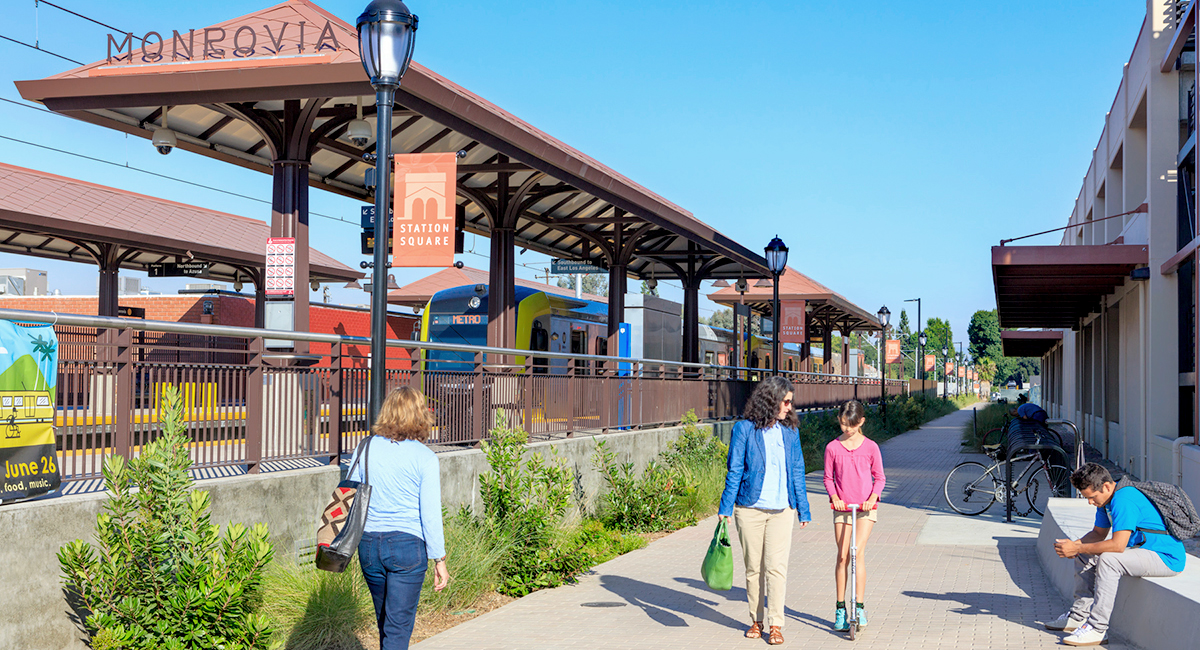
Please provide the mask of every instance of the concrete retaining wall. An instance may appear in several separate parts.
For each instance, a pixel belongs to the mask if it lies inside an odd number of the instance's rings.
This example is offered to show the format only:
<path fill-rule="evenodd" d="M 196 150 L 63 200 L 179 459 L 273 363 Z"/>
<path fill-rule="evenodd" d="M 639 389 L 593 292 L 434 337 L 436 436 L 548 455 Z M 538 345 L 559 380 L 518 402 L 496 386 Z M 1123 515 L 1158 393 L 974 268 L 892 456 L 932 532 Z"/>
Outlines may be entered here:
<path fill-rule="evenodd" d="M 95 520 L 108 496 L 104 493 L 55 498 L 0 507 L 0 530 L 5 533 L 0 553 L 0 650 L 23 650 L 47 648 L 83 649 L 82 634 L 71 621 L 71 612 L 63 597 L 56 554 L 60 546 L 77 538 L 91 541 Z M 196 487 L 210 491 L 214 524 L 266 522 L 270 528 L 277 555 L 286 554 L 314 539 L 319 516 L 340 477 L 338 467 L 319 468 L 201 481 Z M 621 462 L 633 462 L 639 471 L 683 433 L 680 427 L 644 431 L 619 432 L 599 437 L 583 437 L 530 444 L 531 450 L 549 455 L 552 446 L 576 474 L 577 493 L 590 509 L 602 487 L 602 480 L 591 464 L 597 441 L 604 440 Z M 443 504 L 453 511 L 462 504 L 479 513 L 479 474 L 489 468 L 479 449 L 440 454 Z"/>
<path fill-rule="evenodd" d="M 1121 578 L 1109 632 L 1110 637 L 1147 650 L 1194 650 L 1200 634 L 1200 561 L 1189 555 L 1185 570 L 1173 578 Z M 1052 546 L 1056 539 L 1078 539 L 1092 529 L 1096 510 L 1081 499 L 1051 499 L 1039 533 L 1038 544 L 1039 559 L 1050 581 L 1066 599 L 1071 600 L 1074 587 L 1075 564 L 1073 559 L 1058 558 Z"/>

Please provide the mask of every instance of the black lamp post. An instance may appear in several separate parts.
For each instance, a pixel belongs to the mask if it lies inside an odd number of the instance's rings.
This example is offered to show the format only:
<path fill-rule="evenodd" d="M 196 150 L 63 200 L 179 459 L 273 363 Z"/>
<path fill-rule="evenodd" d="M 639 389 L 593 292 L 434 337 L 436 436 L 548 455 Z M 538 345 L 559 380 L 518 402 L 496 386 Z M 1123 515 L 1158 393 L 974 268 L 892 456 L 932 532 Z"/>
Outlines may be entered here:
<path fill-rule="evenodd" d="M 377 114 L 375 221 L 374 273 L 381 279 L 387 277 L 388 260 L 387 233 L 389 222 L 392 112 L 395 93 L 412 59 L 418 20 L 400 0 L 372 0 L 356 21 L 362 64 L 376 93 Z M 371 341 L 370 386 L 368 406 L 368 424 L 373 424 L 386 394 L 386 346 L 387 282 L 375 281 L 372 287 L 371 316 Z"/>
<path fill-rule="evenodd" d="M 774 277 L 772 311 L 773 315 L 772 350 L 772 372 L 777 375 L 779 370 L 780 343 L 779 338 L 779 329 L 781 321 L 779 312 L 780 308 L 779 301 L 779 280 L 786 268 L 788 253 L 787 246 L 776 235 L 764 249 L 768 268 Z"/>
<path fill-rule="evenodd" d="M 920 344 L 918 350 L 917 358 L 921 359 L 921 367 L 919 370 L 914 362 L 914 378 L 924 379 L 923 370 L 923 347 L 925 342 L 923 338 L 920 338 Z M 922 334 L 923 323 L 921 316 L 921 312 L 922 298 L 904 300 L 904 302 L 918 302 L 918 321 L 917 325 L 919 334 Z"/>
<path fill-rule="evenodd" d="M 927 340 L 926 334 L 923 330 L 918 333 L 920 368 L 919 376 L 922 381 L 922 390 L 926 390 L 923 383 L 925 379 L 924 362 L 924 357 L 923 350 Z"/>
<path fill-rule="evenodd" d="M 943 353 L 943 398 L 948 398 L 948 371 L 947 367 L 948 361 L 948 354 L 949 350 L 947 344 L 943 343 L 942 351 Z"/>
<path fill-rule="evenodd" d="M 886 389 L 886 374 L 883 370 L 886 366 L 887 343 L 886 338 L 886 333 L 890 320 L 890 312 L 885 305 L 878 310 L 877 315 L 880 326 L 880 339 L 883 346 L 883 358 L 880 359 L 881 375 L 881 400 L 880 402 L 881 414 L 886 407 L 887 392 Z"/>

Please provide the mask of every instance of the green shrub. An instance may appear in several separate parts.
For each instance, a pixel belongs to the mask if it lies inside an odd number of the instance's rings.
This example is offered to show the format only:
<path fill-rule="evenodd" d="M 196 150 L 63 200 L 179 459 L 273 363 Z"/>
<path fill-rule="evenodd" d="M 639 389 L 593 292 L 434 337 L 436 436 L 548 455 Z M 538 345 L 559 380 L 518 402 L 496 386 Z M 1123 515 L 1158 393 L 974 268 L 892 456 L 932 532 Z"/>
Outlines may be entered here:
<path fill-rule="evenodd" d="M 617 464 L 614 453 L 608 450 L 606 441 L 599 441 L 593 456 L 593 463 L 605 481 L 607 489 L 600 497 L 596 515 L 606 526 L 617 530 L 649 532 L 664 530 L 671 525 L 670 516 L 675 511 L 676 501 L 674 491 L 676 486 L 673 473 L 651 460 L 639 477 L 634 470 L 632 463 Z"/>
<path fill-rule="evenodd" d="M 251 529 L 239 524 L 229 525 L 224 534 L 210 521 L 208 492 L 193 490 L 188 470 L 191 466 L 182 405 L 177 388 L 165 388 L 160 411 L 164 435 L 144 447 L 139 455 L 128 462 L 114 455 L 103 466 L 104 485 L 111 496 L 96 521 L 95 546 L 78 539 L 62 547 L 57 554 L 66 586 L 88 612 L 85 622 L 95 650 L 119 649 L 150 650 L 217 649 L 234 650 L 266 647 L 272 631 L 268 620 L 257 612 L 261 602 L 264 569 L 274 556 L 266 525 L 258 524 Z"/>
<path fill-rule="evenodd" d="M 577 549 L 585 558 L 588 566 L 592 566 L 605 562 L 630 551 L 646 547 L 646 540 L 641 536 L 607 528 L 599 519 L 586 519 L 577 525 L 564 527 L 561 531 L 558 543 L 567 548 Z"/>
<path fill-rule="evenodd" d="M 701 428 L 694 411 L 690 410 L 683 418 L 683 434 L 661 455 L 664 465 L 673 472 L 675 480 L 675 511 L 672 518 L 678 525 L 689 525 L 716 512 L 725 483 L 728 446 L 712 434 L 710 427 Z"/>
<path fill-rule="evenodd" d="M 481 446 L 491 468 L 490 472 L 480 476 L 480 490 L 486 521 L 509 548 L 501 565 L 499 592 L 519 597 L 538 589 L 560 585 L 586 568 L 586 558 L 576 549 L 566 549 L 551 543 L 571 503 L 573 492 L 573 475 L 552 446 L 550 461 L 536 453 L 525 459 L 527 435 L 523 430 L 508 427 L 503 415 L 498 413 L 495 427 Z"/>
<path fill-rule="evenodd" d="M 271 618 L 277 629 L 275 645 L 290 650 L 357 650 L 361 648 L 357 633 L 372 631 L 376 623 L 371 595 L 362 574 L 356 555 L 343 574 L 317 570 L 311 562 L 298 563 L 292 558 L 275 560 L 266 572 L 263 613 Z"/>
<path fill-rule="evenodd" d="M 419 611 L 425 613 L 454 611 L 469 608 L 485 593 L 496 590 L 500 586 L 502 565 L 511 548 L 511 542 L 486 521 L 474 518 L 467 509 L 463 508 L 453 516 L 443 518 L 448 569 L 452 572 L 453 579 L 441 593 L 433 589 L 434 572 L 428 570 L 422 590 Z"/>
<path fill-rule="evenodd" d="M 1005 402 L 991 403 L 977 410 L 972 420 L 968 420 L 964 426 L 962 435 L 963 445 L 973 451 L 978 451 L 983 437 L 989 430 L 1003 426 L 1006 414 L 1012 406 Z"/>

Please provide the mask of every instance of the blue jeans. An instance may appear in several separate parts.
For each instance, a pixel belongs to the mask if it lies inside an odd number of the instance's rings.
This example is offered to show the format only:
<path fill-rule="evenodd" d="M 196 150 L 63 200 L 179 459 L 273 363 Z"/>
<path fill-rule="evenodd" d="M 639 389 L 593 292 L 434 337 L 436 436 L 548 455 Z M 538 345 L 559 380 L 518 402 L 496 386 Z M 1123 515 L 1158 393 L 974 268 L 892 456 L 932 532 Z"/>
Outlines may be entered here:
<path fill-rule="evenodd" d="M 407 533 L 395 532 L 364 532 L 358 548 L 362 571 L 372 596 L 379 630 L 381 650 L 407 650 L 413 630 L 418 603 L 428 564 L 425 542 L 420 538 Z"/>

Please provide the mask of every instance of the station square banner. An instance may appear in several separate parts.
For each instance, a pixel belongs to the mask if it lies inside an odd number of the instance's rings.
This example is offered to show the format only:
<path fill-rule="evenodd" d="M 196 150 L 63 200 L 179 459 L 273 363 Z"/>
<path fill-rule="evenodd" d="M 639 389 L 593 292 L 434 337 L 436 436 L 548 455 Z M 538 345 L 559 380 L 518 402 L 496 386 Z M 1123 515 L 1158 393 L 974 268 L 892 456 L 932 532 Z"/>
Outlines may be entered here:
<path fill-rule="evenodd" d="M 57 371 L 57 340 L 52 325 L 25 327 L 0 319 L 0 426 L 4 429 L 0 439 L 0 460 L 3 464 L 3 479 L 0 483 L 0 502 L 26 498 L 58 490 L 61 482 L 57 464 L 54 424 Z"/>
<path fill-rule="evenodd" d="M 454 264 L 457 167 L 457 154 L 452 152 L 427 154 L 398 154 L 394 156 L 395 170 L 395 189 L 393 213 L 393 267 L 450 267 Z"/>

